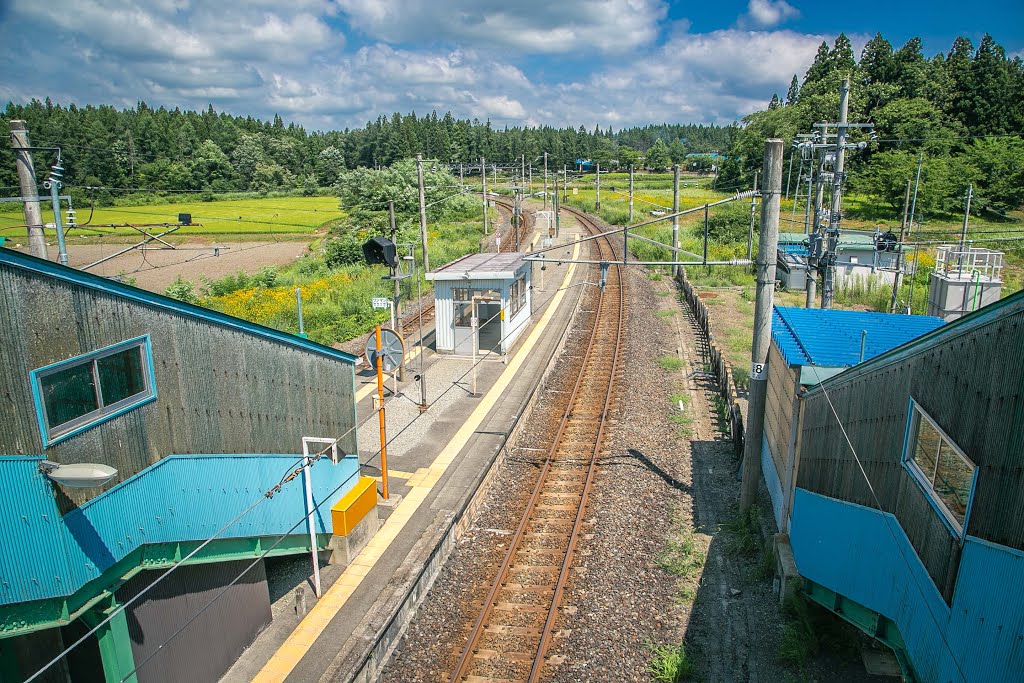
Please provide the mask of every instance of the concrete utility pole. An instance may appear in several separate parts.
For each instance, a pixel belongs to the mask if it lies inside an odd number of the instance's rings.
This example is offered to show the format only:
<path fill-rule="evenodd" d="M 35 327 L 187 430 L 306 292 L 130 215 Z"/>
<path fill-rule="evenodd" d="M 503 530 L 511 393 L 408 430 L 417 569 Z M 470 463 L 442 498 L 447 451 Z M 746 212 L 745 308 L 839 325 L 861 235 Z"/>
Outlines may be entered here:
<path fill-rule="evenodd" d="M 558 178 L 558 174 L 556 170 L 555 177 L 555 183 L 553 199 L 553 205 L 555 224 L 554 237 L 558 238 L 560 234 L 560 208 L 559 199 Z"/>
<path fill-rule="evenodd" d="M 965 197 L 965 210 L 961 236 L 960 245 L 960 251 L 963 252 L 966 247 L 967 235 L 971 203 L 973 195 L 973 184 L 969 184 L 967 190 Z"/>
<path fill-rule="evenodd" d="M 827 238 L 828 244 L 822 284 L 822 309 L 832 309 L 835 292 L 835 263 L 839 237 L 842 191 L 845 162 L 845 146 L 846 142 L 850 84 L 849 78 L 844 78 L 841 85 L 840 116 L 837 130 L 836 157 L 833 178 L 832 197 Z"/>
<path fill-rule="evenodd" d="M 563 195 L 563 202 L 568 202 L 567 185 L 568 178 L 567 171 L 567 165 L 563 165 L 563 181 L 562 185 Z"/>
<path fill-rule="evenodd" d="M 596 165 L 596 189 L 595 210 L 600 210 L 600 165 L 598 162 Z"/>
<path fill-rule="evenodd" d="M 908 215 L 910 203 L 911 182 L 908 178 L 906 188 L 905 201 L 897 254 L 896 269 L 894 276 L 893 291 L 890 306 L 890 313 L 895 313 L 897 309 L 898 297 L 898 293 L 901 282 L 903 253 L 903 243 L 908 224 Z"/>
<path fill-rule="evenodd" d="M 740 512 L 744 514 L 756 500 L 759 483 L 762 475 L 761 454 L 765 405 L 768 377 L 767 358 L 770 340 L 776 265 L 776 256 L 782 187 L 783 143 L 782 139 L 768 139 L 765 144 L 760 236 L 756 270 L 756 293 L 747 422 L 744 438 L 744 452 L 740 504 Z"/>
<path fill-rule="evenodd" d="M 488 199 L 487 194 L 486 171 L 485 158 L 481 157 L 482 196 L 483 218 L 483 226 L 484 236 L 488 235 Z"/>
<path fill-rule="evenodd" d="M 401 307 L 399 303 L 401 300 L 401 290 L 399 286 L 398 275 L 398 268 L 391 268 L 391 278 L 394 282 L 394 330 L 401 338 Z M 388 219 L 391 221 L 391 242 L 397 244 L 398 230 L 394 220 L 394 202 L 388 199 L 387 206 Z M 395 371 L 395 378 L 400 382 L 406 381 L 406 366 L 402 365 Z"/>
<path fill-rule="evenodd" d="M 28 243 L 31 255 L 44 259 L 49 258 L 38 198 L 39 193 L 37 185 L 29 135 L 25 120 L 10 120 L 11 144 L 16 156 L 16 166 L 19 179 L 21 197 L 26 198 L 23 204 L 23 213 L 27 230 Z"/>
<path fill-rule="evenodd" d="M 464 164 L 460 161 L 460 173 L 459 177 L 460 187 L 460 191 L 464 191 Z"/>
<path fill-rule="evenodd" d="M 544 151 L 543 155 L 544 159 L 544 188 L 543 209 L 546 211 L 548 207 L 548 167 L 547 163 L 548 159 L 548 153 Z M 557 185 L 557 179 L 556 181 L 556 187 Z"/>
<path fill-rule="evenodd" d="M 419 208 L 420 226 L 424 268 L 424 272 L 429 272 L 428 247 L 427 224 L 426 215 L 425 192 L 422 165 L 423 161 L 422 154 L 417 154 L 416 157 L 419 192 Z"/>
<path fill-rule="evenodd" d="M 521 165 L 520 185 L 524 185 L 526 182 L 526 169 L 525 154 L 521 154 L 521 161 L 522 167 Z M 522 192 L 522 190 L 519 191 Z"/>
<path fill-rule="evenodd" d="M 632 163 L 629 168 L 629 196 L 628 217 L 628 221 L 631 223 L 634 217 L 633 213 L 634 209 L 634 168 Z"/>
<path fill-rule="evenodd" d="M 680 168 L 678 164 L 673 164 L 673 199 L 672 210 L 673 214 L 672 223 L 672 245 L 674 249 L 678 249 L 680 245 L 679 240 L 679 201 Z M 679 251 L 673 251 L 672 258 L 673 262 L 679 262 Z M 672 276 L 677 278 L 679 267 L 674 266 L 672 270 Z"/>
<path fill-rule="evenodd" d="M 824 187 L 822 175 L 824 167 L 824 161 L 820 158 L 816 173 L 813 173 L 815 186 L 815 200 L 813 218 L 812 233 L 820 233 Z M 805 307 L 814 308 L 817 301 L 817 283 L 819 264 L 813 256 L 809 261 Z M 827 128 L 823 134 L 827 136 Z"/>

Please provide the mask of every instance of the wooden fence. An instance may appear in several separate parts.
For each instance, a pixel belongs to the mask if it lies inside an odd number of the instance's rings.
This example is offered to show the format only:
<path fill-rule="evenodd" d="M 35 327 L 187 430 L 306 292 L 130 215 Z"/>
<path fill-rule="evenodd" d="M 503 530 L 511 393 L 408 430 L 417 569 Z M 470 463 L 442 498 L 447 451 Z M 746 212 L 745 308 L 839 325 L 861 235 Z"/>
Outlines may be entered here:
<path fill-rule="evenodd" d="M 717 384 L 718 391 L 723 401 L 728 408 L 728 419 L 731 439 L 737 455 L 742 455 L 744 447 L 744 424 L 742 412 L 738 399 L 738 389 L 730 365 L 716 343 L 707 307 L 687 279 L 684 270 L 680 268 L 678 280 L 683 295 L 706 341 L 706 347 L 702 351 Z"/>

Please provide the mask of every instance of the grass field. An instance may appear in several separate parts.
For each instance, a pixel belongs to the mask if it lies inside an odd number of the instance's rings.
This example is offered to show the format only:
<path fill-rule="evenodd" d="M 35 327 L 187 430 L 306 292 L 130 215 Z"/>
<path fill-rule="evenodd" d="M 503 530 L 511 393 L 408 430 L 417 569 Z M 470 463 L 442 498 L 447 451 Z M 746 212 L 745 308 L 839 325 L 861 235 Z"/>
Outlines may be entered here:
<path fill-rule="evenodd" d="M 73 229 L 70 235 L 95 235 L 106 234 L 132 236 L 139 234 L 129 227 L 100 227 L 113 225 L 157 223 L 176 223 L 179 213 L 191 213 L 193 223 L 202 224 L 180 228 L 174 235 L 184 237 L 216 236 L 218 240 L 235 236 L 247 239 L 271 239 L 275 236 L 286 233 L 290 235 L 315 234 L 318 230 L 343 217 L 336 197 L 283 197 L 202 202 L 198 201 L 127 207 L 97 207 L 89 225 Z M 0 213 L 0 234 L 15 239 L 24 238 L 24 228 L 12 228 L 25 223 L 19 208 Z M 82 223 L 89 219 L 89 207 L 77 207 L 77 220 Z M 42 204 L 43 220 L 52 223 L 53 217 L 48 204 Z"/>

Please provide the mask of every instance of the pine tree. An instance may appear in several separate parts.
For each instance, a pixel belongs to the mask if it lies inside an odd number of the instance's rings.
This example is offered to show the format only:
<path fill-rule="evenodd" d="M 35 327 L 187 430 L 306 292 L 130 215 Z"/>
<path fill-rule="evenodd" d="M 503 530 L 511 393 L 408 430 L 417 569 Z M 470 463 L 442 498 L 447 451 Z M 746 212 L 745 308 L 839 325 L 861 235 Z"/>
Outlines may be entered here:
<path fill-rule="evenodd" d="M 786 105 L 792 105 L 797 103 L 799 99 L 799 93 L 800 89 L 799 80 L 796 74 L 794 74 L 787 92 L 786 101 Z"/>

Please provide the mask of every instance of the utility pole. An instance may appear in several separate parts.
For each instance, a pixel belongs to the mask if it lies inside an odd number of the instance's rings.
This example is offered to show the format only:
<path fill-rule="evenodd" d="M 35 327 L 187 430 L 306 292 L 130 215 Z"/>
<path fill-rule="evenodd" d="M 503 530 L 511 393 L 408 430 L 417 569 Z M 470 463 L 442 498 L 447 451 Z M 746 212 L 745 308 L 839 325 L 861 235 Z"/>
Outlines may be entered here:
<path fill-rule="evenodd" d="M 563 202 L 568 202 L 567 185 L 568 178 L 567 171 L 567 165 L 563 165 L 563 181 L 562 185 L 563 195 Z"/>
<path fill-rule="evenodd" d="M 401 338 L 401 308 L 399 304 L 401 297 L 400 283 L 398 279 L 398 268 L 391 268 L 391 278 L 394 282 L 394 330 Z M 394 220 L 394 202 L 388 199 L 387 206 L 388 219 L 391 221 L 391 242 L 397 245 L 398 229 Z M 406 367 L 402 363 L 395 372 L 395 378 L 400 382 L 406 381 Z"/>
<path fill-rule="evenodd" d="M 679 192 L 680 168 L 678 164 L 673 164 L 673 199 L 672 210 L 673 214 L 672 223 L 672 245 L 675 250 L 679 249 Z M 679 251 L 673 251 L 672 256 L 672 262 L 679 262 Z M 679 266 L 672 267 L 672 277 L 678 277 Z"/>
<path fill-rule="evenodd" d="M 600 210 L 600 165 L 598 162 L 596 165 L 596 189 L 595 210 Z"/>
<path fill-rule="evenodd" d="M 459 177 L 460 187 L 460 191 L 464 191 L 464 163 L 460 162 L 460 173 Z"/>
<path fill-rule="evenodd" d="M 558 178 L 558 174 L 556 170 L 555 177 L 555 185 L 553 199 L 553 206 L 555 217 L 555 231 L 554 235 L 556 239 L 560 236 L 560 216 L 559 199 Z M 563 183 L 564 185 L 564 178 Z"/>
<path fill-rule="evenodd" d="M 520 186 L 524 185 L 526 181 L 526 169 L 525 154 L 521 154 L 521 161 L 522 167 L 521 165 Z"/>
<path fill-rule="evenodd" d="M 756 270 L 756 293 L 749 390 L 747 427 L 744 436 L 744 452 L 740 504 L 740 512 L 745 513 L 756 500 L 759 483 L 762 475 L 761 451 L 768 376 L 767 357 L 770 343 L 780 208 L 782 189 L 783 143 L 782 139 L 768 139 L 765 144 L 760 236 Z"/>
<path fill-rule="evenodd" d="M 973 184 L 969 184 L 965 196 L 965 209 L 961 236 L 960 245 L 961 252 L 965 250 L 970 211 L 970 207 L 973 195 Z"/>
<path fill-rule="evenodd" d="M 49 258 L 38 198 L 38 190 L 28 131 L 24 120 L 10 120 L 11 144 L 16 156 L 16 166 L 19 179 L 21 197 L 25 199 L 23 203 L 23 213 L 27 230 L 28 243 L 31 255 L 44 259 Z"/>
<path fill-rule="evenodd" d="M 544 188 L 543 209 L 546 211 L 548 207 L 548 163 L 547 165 L 548 157 L 548 153 L 544 151 L 543 155 L 544 159 Z M 557 179 L 556 181 L 556 188 L 557 186 Z"/>
<path fill-rule="evenodd" d="M 903 247 L 904 239 L 908 224 L 908 214 L 910 202 L 911 182 L 908 178 L 906 188 L 905 201 L 896 261 L 896 271 L 894 275 L 893 291 L 890 306 L 890 313 L 895 313 L 897 308 L 898 298 L 898 293 L 901 282 L 903 254 Z"/>
<path fill-rule="evenodd" d="M 815 199 L 812 230 L 814 234 L 819 234 L 823 202 L 824 184 L 822 175 L 824 166 L 824 159 L 819 159 L 817 170 L 813 173 L 815 185 Z M 809 260 L 805 308 L 814 308 L 817 300 L 817 295 L 816 291 L 819 266 L 818 259 L 812 256 Z M 823 135 L 827 135 L 826 131 Z"/>
<path fill-rule="evenodd" d="M 755 194 L 751 196 L 750 215 L 750 219 L 748 237 L 747 254 L 746 258 L 750 261 L 752 254 L 752 246 L 756 208 L 756 195 L 758 184 L 758 172 L 755 171 L 753 189 Z"/>
<path fill-rule="evenodd" d="M 628 222 L 632 223 L 634 217 L 633 213 L 634 209 L 634 166 L 631 164 L 629 168 L 629 195 L 628 218 Z"/>
<path fill-rule="evenodd" d="M 823 277 L 822 294 L 822 309 L 831 309 L 834 301 L 835 273 L 835 261 L 838 244 L 843 180 L 845 161 L 846 124 L 848 115 L 850 82 L 848 77 L 842 80 L 839 123 L 837 131 L 836 160 L 834 170 L 831 205 L 827 238 L 828 249 Z"/>
<path fill-rule="evenodd" d="M 428 247 L 427 225 L 425 199 L 425 192 L 422 165 L 423 161 L 422 154 L 417 154 L 416 158 L 419 192 L 419 208 L 420 226 L 424 268 L 424 273 L 429 272 Z"/>
<path fill-rule="evenodd" d="M 63 168 L 60 164 L 60 159 L 58 154 L 58 160 L 51 168 L 50 174 L 43 187 L 50 191 L 51 201 L 54 217 L 54 224 L 58 246 L 58 261 L 63 265 L 68 266 L 68 257 L 63 226 L 61 216 L 60 189 L 62 188 Z"/>
<path fill-rule="evenodd" d="M 791 152 L 790 156 L 788 176 L 787 175 L 786 193 L 785 197 L 789 199 L 790 188 L 791 184 L 793 163 L 793 158 L 794 154 Z M 799 186 L 799 177 L 798 179 L 798 188 Z M 755 183 L 755 190 L 756 188 L 756 181 Z"/>
<path fill-rule="evenodd" d="M 958 267 L 958 276 L 962 275 L 964 255 L 967 248 L 967 235 L 970 211 L 970 207 L 973 194 L 973 184 L 969 184 L 967 190 L 965 197 L 965 210 L 963 224 L 959 249 L 960 253 Z"/>
<path fill-rule="evenodd" d="M 845 157 L 847 146 L 847 136 L 849 128 L 872 129 L 874 124 L 851 124 L 847 122 L 849 105 L 850 79 L 847 77 L 842 80 L 840 106 L 840 119 L 836 126 L 835 163 L 833 171 L 832 196 L 827 235 L 827 251 L 823 260 L 822 308 L 829 309 L 833 306 L 835 291 L 835 266 L 842 213 L 841 205 L 843 186 L 845 179 Z M 861 149 L 867 146 L 866 141 L 850 146 Z M 825 129 L 829 124 L 822 123 L 814 125 Z M 824 135 L 823 142 L 828 143 Z"/>
<path fill-rule="evenodd" d="M 486 171 L 485 158 L 481 157 L 482 196 L 483 218 L 483 227 L 484 235 L 488 236 L 488 201 L 487 192 Z"/>

